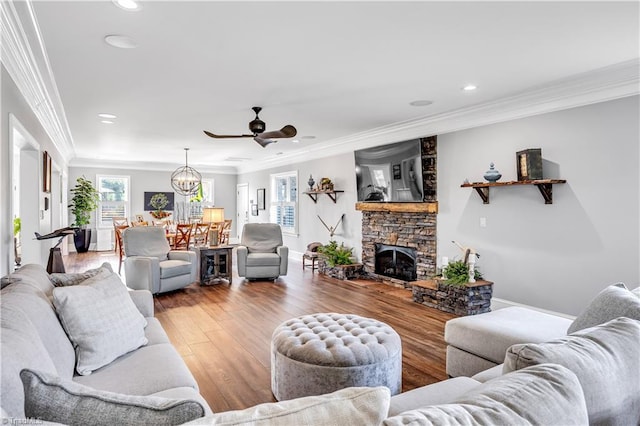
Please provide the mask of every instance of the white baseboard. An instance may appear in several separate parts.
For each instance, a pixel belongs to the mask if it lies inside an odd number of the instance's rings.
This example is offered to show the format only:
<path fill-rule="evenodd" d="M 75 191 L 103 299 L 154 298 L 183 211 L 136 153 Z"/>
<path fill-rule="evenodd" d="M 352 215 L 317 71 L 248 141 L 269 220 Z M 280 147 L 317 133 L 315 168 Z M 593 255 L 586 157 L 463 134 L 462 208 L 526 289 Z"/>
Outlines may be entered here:
<path fill-rule="evenodd" d="M 572 320 L 577 317 L 570 315 L 558 312 L 548 310 L 540 308 L 503 299 L 497 298 L 491 298 L 491 311 L 501 309 L 508 307 L 516 306 L 523 307 L 541 312 L 565 318 Z"/>

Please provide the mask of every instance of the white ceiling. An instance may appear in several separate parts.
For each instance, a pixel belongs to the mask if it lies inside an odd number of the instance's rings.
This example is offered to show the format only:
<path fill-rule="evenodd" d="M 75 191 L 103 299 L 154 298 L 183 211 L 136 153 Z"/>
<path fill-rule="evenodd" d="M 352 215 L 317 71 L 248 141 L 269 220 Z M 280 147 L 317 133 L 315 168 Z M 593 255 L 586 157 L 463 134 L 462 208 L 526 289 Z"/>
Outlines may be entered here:
<path fill-rule="evenodd" d="M 75 155 L 71 165 L 102 163 L 137 168 L 143 163 L 175 167 L 184 161 L 183 147 L 190 147 L 189 163 L 204 170 L 255 169 L 276 163 L 278 159 L 326 154 L 335 147 L 382 128 L 423 119 L 502 99 L 574 75 L 638 58 L 638 2 L 287 2 L 145 1 L 141 11 L 129 12 L 116 7 L 111 1 L 35 1 L 34 9 L 73 140 Z M 251 139 L 214 140 L 204 135 L 203 130 L 225 134 L 248 133 L 248 122 L 253 119 L 252 105 L 264 107 L 260 117 L 271 131 L 290 123 L 298 129 L 298 144 L 287 138 L 263 148 Z M 137 49 L 116 49 L 102 40 L 110 34 L 126 35 L 137 41 Z M 103 112 L 117 114 L 116 124 L 102 124 L 96 114 Z M 429 107 L 412 107 L 408 102 L 424 99 L 434 101 Z M 472 94 L 460 90 L 468 82 L 479 86 Z M 249 159 L 242 163 L 227 160 L 234 157 Z"/>

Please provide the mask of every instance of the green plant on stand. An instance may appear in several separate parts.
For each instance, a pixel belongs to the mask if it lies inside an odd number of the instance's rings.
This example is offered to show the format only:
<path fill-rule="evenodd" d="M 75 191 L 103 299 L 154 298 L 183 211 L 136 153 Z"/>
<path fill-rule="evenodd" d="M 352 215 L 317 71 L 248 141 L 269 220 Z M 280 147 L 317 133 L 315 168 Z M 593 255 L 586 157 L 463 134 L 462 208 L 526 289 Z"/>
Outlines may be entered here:
<path fill-rule="evenodd" d="M 447 284 L 461 286 L 469 282 L 469 268 L 467 264 L 461 260 L 456 260 L 451 262 L 444 268 L 443 272 L 443 276 Z M 476 280 L 482 279 L 482 274 L 475 268 L 474 275 Z"/>
<path fill-rule="evenodd" d="M 74 236 L 74 244 L 78 253 L 83 253 L 88 251 L 91 238 L 91 230 L 86 227 L 90 223 L 91 217 L 91 213 L 98 208 L 99 202 L 99 193 L 92 183 L 83 176 L 77 179 L 75 187 L 69 191 L 73 194 L 71 202 L 68 206 L 71 210 L 71 213 L 75 215 L 75 220 L 74 225 L 81 228 Z"/>
<path fill-rule="evenodd" d="M 331 267 L 338 265 L 348 265 L 353 263 L 352 254 L 352 248 L 346 248 L 342 242 L 338 247 L 338 243 L 335 241 L 330 241 L 330 243 L 326 245 L 319 247 L 317 251 L 322 254 L 325 259 L 327 264 Z"/>

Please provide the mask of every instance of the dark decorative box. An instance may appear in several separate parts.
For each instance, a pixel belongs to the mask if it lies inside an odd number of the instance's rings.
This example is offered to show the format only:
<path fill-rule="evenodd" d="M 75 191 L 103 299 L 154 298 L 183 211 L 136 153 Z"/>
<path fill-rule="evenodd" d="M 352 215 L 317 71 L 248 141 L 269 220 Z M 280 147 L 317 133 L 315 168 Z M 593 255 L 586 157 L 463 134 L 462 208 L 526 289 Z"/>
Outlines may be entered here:
<path fill-rule="evenodd" d="M 540 147 L 533 149 L 529 149 L 517 152 L 516 155 L 516 159 L 517 177 L 518 181 L 535 180 L 543 179 L 542 156 Z"/>

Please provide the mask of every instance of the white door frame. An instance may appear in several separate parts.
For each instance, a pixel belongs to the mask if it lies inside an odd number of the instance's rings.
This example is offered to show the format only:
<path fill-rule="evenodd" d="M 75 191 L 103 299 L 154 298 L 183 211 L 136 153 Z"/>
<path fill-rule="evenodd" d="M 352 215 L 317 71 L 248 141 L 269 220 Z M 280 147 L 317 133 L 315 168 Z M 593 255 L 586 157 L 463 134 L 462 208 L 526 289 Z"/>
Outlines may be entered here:
<path fill-rule="evenodd" d="M 241 183 L 237 184 L 236 199 L 236 222 L 237 236 L 238 240 L 241 240 L 244 224 L 249 222 L 249 183 Z"/>
<path fill-rule="evenodd" d="M 20 204 L 24 205 L 25 199 L 29 204 L 29 209 L 35 208 L 37 219 L 31 221 L 36 223 L 21 223 L 24 231 L 25 227 L 40 232 L 40 222 L 44 213 L 41 205 L 42 161 L 37 161 L 35 185 L 31 182 L 36 191 L 24 191 L 25 186 L 14 176 L 16 171 L 20 171 L 20 164 L 15 163 L 17 156 L 19 159 L 21 151 L 35 151 L 40 159 L 40 145 L 13 114 L 9 114 L 10 137 L 9 150 L 9 168 L 11 187 L 9 214 L 7 218 L 9 222 L 9 229 L 13 230 L 13 220 L 16 209 L 14 197 L 15 187 L 19 189 Z M 34 244 L 32 236 L 26 236 L 21 230 L 21 238 L 23 246 L 23 256 L 27 248 L 30 252 L 27 260 L 42 264 L 43 257 L 42 252 L 49 249 L 38 242 Z M 15 262 L 15 258 L 13 250 L 13 232 L 7 236 L 10 248 L 7 269 L 12 272 Z M 26 215 L 21 214 L 21 218 Z"/>

